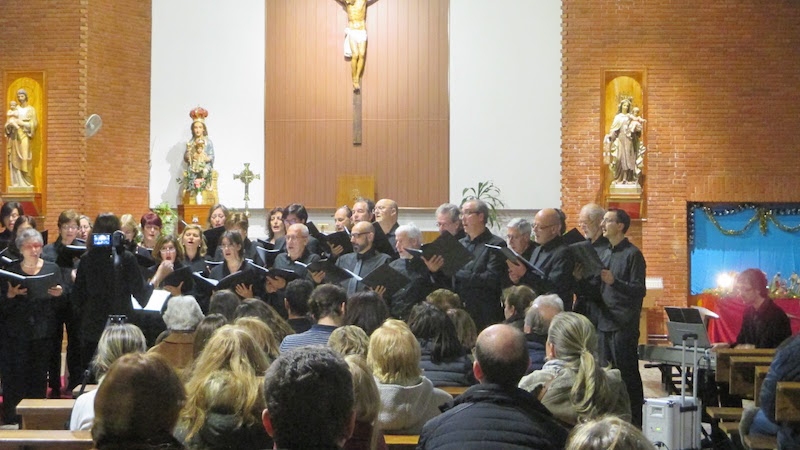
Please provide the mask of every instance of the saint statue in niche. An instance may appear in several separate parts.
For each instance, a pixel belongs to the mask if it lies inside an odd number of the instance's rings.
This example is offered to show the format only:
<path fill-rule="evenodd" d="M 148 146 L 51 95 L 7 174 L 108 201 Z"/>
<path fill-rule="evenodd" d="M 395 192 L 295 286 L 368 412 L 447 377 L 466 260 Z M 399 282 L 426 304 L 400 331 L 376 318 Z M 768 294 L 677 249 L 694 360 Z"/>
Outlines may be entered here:
<path fill-rule="evenodd" d="M 609 132 L 604 138 L 604 160 L 609 165 L 613 178 L 612 184 L 633 185 L 639 183 L 643 161 L 643 156 L 646 150 L 642 142 L 643 131 L 646 120 L 642 118 L 638 107 L 633 107 L 631 100 L 626 98 L 621 101 L 618 108 L 618 112 L 614 118 Z"/>
<path fill-rule="evenodd" d="M 5 124 L 5 133 L 8 139 L 8 157 L 11 182 L 11 187 L 33 187 L 31 175 L 33 158 L 30 141 L 34 138 L 38 123 L 35 109 L 28 104 L 28 94 L 26 90 L 18 89 L 16 101 L 10 102 L 10 108 L 7 114 L 7 120 Z"/>
<path fill-rule="evenodd" d="M 213 204 L 217 202 L 217 174 L 213 167 L 215 156 L 213 142 L 209 139 L 205 120 L 208 115 L 208 111 L 200 107 L 196 107 L 188 113 L 192 119 L 191 131 L 192 136 L 186 145 L 186 150 L 184 154 L 184 160 L 187 165 L 182 178 L 178 180 L 183 185 L 184 195 L 190 204 Z"/>

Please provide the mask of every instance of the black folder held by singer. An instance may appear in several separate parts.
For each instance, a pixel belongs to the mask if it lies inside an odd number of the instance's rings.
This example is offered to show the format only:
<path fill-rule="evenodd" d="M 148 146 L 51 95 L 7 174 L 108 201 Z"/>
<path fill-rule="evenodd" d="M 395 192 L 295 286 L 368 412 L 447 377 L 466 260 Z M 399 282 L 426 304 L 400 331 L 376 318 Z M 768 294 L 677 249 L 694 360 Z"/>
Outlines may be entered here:
<path fill-rule="evenodd" d="M 421 249 L 415 249 L 405 248 L 406 251 L 416 257 L 422 257 L 429 259 L 436 255 L 442 256 L 444 260 L 444 264 L 441 270 L 444 275 L 450 277 L 472 260 L 472 254 L 450 233 L 444 232 L 431 243 L 422 245 Z"/>
<path fill-rule="evenodd" d="M 237 285 L 242 284 L 247 286 L 256 285 L 260 282 L 263 283 L 265 276 L 264 272 L 253 270 L 239 270 L 219 280 L 214 279 L 203 276 L 201 272 L 193 272 L 195 279 L 200 281 L 200 284 L 210 291 L 229 289 L 233 290 Z"/>
<path fill-rule="evenodd" d="M 0 277 L 9 283 L 13 286 L 19 286 L 22 288 L 28 289 L 27 296 L 34 298 L 42 298 L 50 296 L 47 292 L 49 288 L 53 287 L 58 284 L 58 280 L 53 277 L 54 273 L 49 273 L 42 275 L 31 275 L 27 276 L 0 269 Z"/>
<path fill-rule="evenodd" d="M 528 270 L 541 279 L 546 278 L 546 275 L 541 270 L 512 249 L 508 247 L 497 246 L 489 244 L 485 244 L 486 247 L 492 250 L 499 252 L 505 260 L 511 261 L 511 262 L 524 265 Z"/>

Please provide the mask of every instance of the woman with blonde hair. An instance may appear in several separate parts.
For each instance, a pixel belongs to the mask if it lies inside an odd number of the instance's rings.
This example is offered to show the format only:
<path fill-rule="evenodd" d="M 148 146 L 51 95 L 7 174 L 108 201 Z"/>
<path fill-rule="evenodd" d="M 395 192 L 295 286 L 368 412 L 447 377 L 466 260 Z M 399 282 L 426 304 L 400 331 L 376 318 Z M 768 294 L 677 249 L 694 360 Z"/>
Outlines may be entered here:
<path fill-rule="evenodd" d="M 255 446 L 236 446 L 231 448 L 269 448 L 266 432 L 261 424 L 261 412 L 265 408 L 260 381 L 269 366 L 269 359 L 249 332 L 241 326 L 225 325 L 214 332 L 195 362 L 191 376 L 186 386 L 189 395 L 181 412 L 175 435 L 189 448 L 221 448 L 211 444 L 241 438 Z M 228 397 L 219 400 L 225 404 L 215 403 L 214 395 Z M 233 386 L 227 387 L 218 385 L 229 381 Z M 219 374 L 227 371 L 229 375 Z"/>
<path fill-rule="evenodd" d="M 607 414 L 614 414 L 630 422 L 631 417 L 631 407 L 626 388 L 622 380 L 618 369 L 604 369 L 599 365 L 595 355 L 597 350 L 597 335 L 594 327 L 587 317 L 577 313 L 565 312 L 554 316 L 549 329 L 546 350 L 547 361 L 541 370 L 535 371 L 521 380 L 519 386 L 537 396 L 548 410 L 558 419 L 571 425 L 587 420 L 595 419 Z"/>
<path fill-rule="evenodd" d="M 92 362 L 92 367 L 99 384 L 101 384 L 112 363 L 122 356 L 129 353 L 144 353 L 147 349 L 145 336 L 137 326 L 132 324 L 122 324 L 120 325 L 112 325 L 106 328 L 101 335 L 96 354 Z M 71 414 L 70 425 L 70 430 L 86 430 L 91 429 L 94 419 L 94 403 L 98 390 L 93 390 L 79 396 L 76 400 Z"/>
<path fill-rule="evenodd" d="M 350 369 L 353 382 L 354 398 L 354 411 L 356 415 L 355 427 L 352 435 L 343 446 L 343 450 L 383 450 L 387 448 L 383 434 L 376 425 L 376 420 L 381 407 L 380 395 L 374 377 L 365 360 L 362 356 L 355 354 L 350 354 L 344 357 Z M 361 328 L 355 327 L 362 332 Z"/>
<path fill-rule="evenodd" d="M 369 344 L 369 338 L 363 329 L 355 325 L 347 325 L 337 328 L 332 332 L 328 340 L 328 345 L 343 356 L 356 355 L 366 358 L 367 356 Z"/>
<path fill-rule="evenodd" d="M 608 416 L 601 419 L 589 421 L 576 426 L 570 434 L 565 450 L 655 450 L 655 447 L 637 427 L 615 416 Z"/>
<path fill-rule="evenodd" d="M 259 346 L 272 361 L 280 355 L 279 349 L 279 345 L 273 332 L 263 321 L 255 317 L 241 317 L 235 320 L 234 325 L 245 329 L 255 340 Z"/>
<path fill-rule="evenodd" d="M 377 423 L 380 429 L 398 434 L 419 434 L 426 421 L 440 414 L 439 406 L 453 400 L 451 395 L 434 387 L 432 382 L 422 375 L 419 365 L 421 354 L 419 342 L 405 323 L 394 319 L 388 319 L 371 334 L 367 361 L 375 376 L 380 394 L 382 406 Z"/>

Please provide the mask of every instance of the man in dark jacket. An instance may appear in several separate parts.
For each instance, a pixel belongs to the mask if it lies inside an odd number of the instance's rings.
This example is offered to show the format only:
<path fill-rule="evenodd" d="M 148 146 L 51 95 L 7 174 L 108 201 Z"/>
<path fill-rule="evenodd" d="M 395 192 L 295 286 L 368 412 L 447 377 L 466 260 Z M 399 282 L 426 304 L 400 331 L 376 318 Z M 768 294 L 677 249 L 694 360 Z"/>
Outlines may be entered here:
<path fill-rule="evenodd" d="M 472 387 L 456 399 L 453 407 L 426 423 L 421 434 L 418 449 L 447 449 L 460 450 L 493 448 L 514 449 L 563 449 L 566 442 L 567 432 L 535 397 L 516 387 L 529 364 L 524 335 L 518 330 L 508 325 L 499 324 L 488 327 L 479 335 L 476 345 L 476 361 L 473 366 L 474 373 L 480 384 Z"/>
<path fill-rule="evenodd" d="M 760 397 L 760 408 L 769 420 L 775 422 L 775 407 L 777 383 L 781 381 L 800 381 L 800 334 L 785 341 L 778 349 L 761 388 Z M 800 448 L 800 424 L 784 422 L 779 424 L 778 438 L 779 448 L 786 449 L 793 449 Z"/>

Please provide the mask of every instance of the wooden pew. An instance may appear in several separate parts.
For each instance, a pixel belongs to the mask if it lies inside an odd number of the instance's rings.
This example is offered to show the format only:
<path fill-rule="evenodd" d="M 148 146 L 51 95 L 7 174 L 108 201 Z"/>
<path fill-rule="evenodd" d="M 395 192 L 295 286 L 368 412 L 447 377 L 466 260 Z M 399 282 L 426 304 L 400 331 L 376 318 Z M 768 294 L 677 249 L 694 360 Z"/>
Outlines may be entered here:
<path fill-rule="evenodd" d="M 780 422 L 784 421 L 789 422 L 800 422 L 800 382 L 781 381 L 777 383 L 776 396 L 776 409 L 775 414 L 776 420 Z"/>
<path fill-rule="evenodd" d="M 75 402 L 75 399 L 24 399 L 17 405 L 17 413 L 22 417 L 20 429 L 33 430 L 63 430 L 67 421 L 70 419 L 71 412 Z"/>
<path fill-rule="evenodd" d="M 77 431 L 61 430 L 0 430 L 0 449 L 52 449 L 75 450 L 85 450 L 93 448 L 93 444 L 90 431 L 86 430 Z"/>
<path fill-rule="evenodd" d="M 385 434 L 384 438 L 387 445 L 387 448 L 395 450 L 408 449 L 415 449 L 419 441 L 419 435 L 393 435 Z"/>
<path fill-rule="evenodd" d="M 731 349 L 719 349 L 715 350 L 716 356 L 716 381 L 719 383 L 728 383 L 730 375 L 730 358 L 733 356 L 767 356 L 774 357 L 776 349 L 740 349 L 735 348 Z"/>
<path fill-rule="evenodd" d="M 96 384 L 87 384 L 84 390 L 84 394 L 94 390 L 97 389 L 98 385 Z M 77 398 L 78 397 L 80 393 L 81 385 L 78 385 L 73 389 L 72 394 L 73 398 Z"/>
<path fill-rule="evenodd" d="M 773 358 L 772 356 L 731 356 L 729 363 L 729 393 L 733 395 L 737 395 L 745 398 L 752 399 L 754 391 L 755 379 L 755 366 L 764 366 L 769 367 Z"/>
<path fill-rule="evenodd" d="M 469 387 L 463 386 L 444 386 L 438 388 L 452 395 L 454 398 L 464 393 Z"/>

